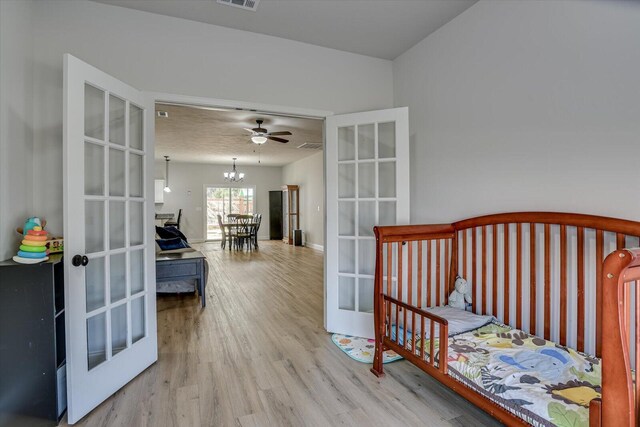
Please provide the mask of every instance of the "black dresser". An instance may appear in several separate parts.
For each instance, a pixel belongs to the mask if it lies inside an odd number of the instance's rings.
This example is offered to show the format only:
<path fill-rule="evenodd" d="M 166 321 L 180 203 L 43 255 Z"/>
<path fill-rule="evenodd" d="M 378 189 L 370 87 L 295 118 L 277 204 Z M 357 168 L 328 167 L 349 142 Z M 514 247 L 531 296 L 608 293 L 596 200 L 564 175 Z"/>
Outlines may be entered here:
<path fill-rule="evenodd" d="M 8 261 L 0 262 L 0 426 L 39 426 L 56 425 L 66 410 L 65 312 L 64 307 L 64 275 L 61 255 L 52 255 L 49 261 L 38 264 L 26 265 Z"/>

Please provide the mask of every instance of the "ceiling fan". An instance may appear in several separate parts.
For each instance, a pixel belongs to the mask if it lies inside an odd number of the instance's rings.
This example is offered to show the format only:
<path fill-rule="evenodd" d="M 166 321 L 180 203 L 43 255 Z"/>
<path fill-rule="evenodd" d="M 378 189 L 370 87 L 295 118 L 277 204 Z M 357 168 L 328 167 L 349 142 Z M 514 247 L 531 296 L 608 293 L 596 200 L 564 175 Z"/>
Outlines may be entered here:
<path fill-rule="evenodd" d="M 267 142 L 267 140 L 271 140 L 276 141 L 282 143 L 286 143 L 289 141 L 286 139 L 280 138 L 276 136 L 292 135 L 292 133 L 288 131 L 270 132 L 266 129 L 261 127 L 263 120 L 257 118 L 256 122 L 259 127 L 251 129 L 248 128 L 244 128 L 246 131 L 251 132 L 251 141 L 256 144 L 261 145 Z"/>

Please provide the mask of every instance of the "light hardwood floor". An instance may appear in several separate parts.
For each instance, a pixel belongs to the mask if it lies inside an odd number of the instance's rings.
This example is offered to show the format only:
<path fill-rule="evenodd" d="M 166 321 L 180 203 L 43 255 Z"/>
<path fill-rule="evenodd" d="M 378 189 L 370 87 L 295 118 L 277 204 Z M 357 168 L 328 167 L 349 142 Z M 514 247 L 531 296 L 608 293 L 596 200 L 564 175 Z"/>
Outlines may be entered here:
<path fill-rule="evenodd" d="M 323 254 L 308 248 L 292 247 L 276 242 L 262 242 L 259 251 L 248 253 L 222 251 L 216 243 L 197 245 L 206 254 L 210 264 L 207 307 L 202 310 L 195 296 L 159 296 L 158 301 L 158 361 L 77 424 L 83 426 L 325 426 L 333 425 L 375 426 L 496 426 L 497 422 L 407 362 L 400 361 L 385 365 L 387 376 L 380 380 L 368 371 L 370 366 L 352 360 L 337 348 L 323 328 Z"/>

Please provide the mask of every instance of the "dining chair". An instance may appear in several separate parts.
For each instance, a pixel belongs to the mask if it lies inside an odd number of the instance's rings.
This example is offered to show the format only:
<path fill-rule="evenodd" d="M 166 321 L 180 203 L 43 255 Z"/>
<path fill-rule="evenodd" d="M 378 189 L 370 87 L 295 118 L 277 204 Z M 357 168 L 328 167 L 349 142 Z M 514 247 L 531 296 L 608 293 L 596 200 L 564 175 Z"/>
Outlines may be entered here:
<path fill-rule="evenodd" d="M 230 249 L 232 244 L 230 239 L 231 235 L 227 232 L 226 228 L 223 224 L 222 216 L 219 213 L 217 216 L 219 226 L 222 234 L 221 247 L 223 249 L 225 249 L 227 239 L 229 239 L 229 243 Z"/>
<path fill-rule="evenodd" d="M 236 238 L 236 248 L 243 249 L 245 242 L 250 250 L 252 235 L 251 231 L 253 220 L 253 215 L 238 215 L 237 220 L 238 224 Z"/>
<path fill-rule="evenodd" d="M 260 226 L 262 218 L 262 214 L 255 214 L 253 217 L 254 226 L 252 228 L 252 237 L 251 239 L 253 244 L 256 249 L 258 248 L 258 233 Z"/>
<path fill-rule="evenodd" d="M 175 221 L 171 220 L 166 221 L 164 224 L 164 226 L 174 226 L 178 229 L 180 229 L 180 225 L 182 213 L 182 209 L 179 209 L 178 215 L 176 220 Z"/>

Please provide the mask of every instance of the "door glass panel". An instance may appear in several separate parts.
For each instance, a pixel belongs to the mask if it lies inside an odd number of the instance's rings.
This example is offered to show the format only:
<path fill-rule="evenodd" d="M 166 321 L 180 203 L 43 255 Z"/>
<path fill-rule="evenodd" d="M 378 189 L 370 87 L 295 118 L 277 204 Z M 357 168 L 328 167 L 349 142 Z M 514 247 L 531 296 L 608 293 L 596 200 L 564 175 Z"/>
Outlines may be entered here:
<path fill-rule="evenodd" d="M 126 297 L 126 255 L 125 253 L 110 255 L 110 291 L 111 303 L 114 303 Z"/>
<path fill-rule="evenodd" d="M 396 201 L 383 201 L 379 203 L 379 222 L 378 220 L 379 225 L 396 225 Z"/>
<path fill-rule="evenodd" d="M 375 124 L 368 124 L 366 125 L 358 125 L 358 159 L 375 159 Z"/>
<path fill-rule="evenodd" d="M 105 305 L 105 258 L 103 257 L 91 259 L 85 268 L 86 298 L 86 311 L 87 313 L 102 307 Z"/>
<path fill-rule="evenodd" d="M 105 92 L 88 84 L 85 84 L 85 116 L 84 120 L 85 128 L 85 135 L 97 139 L 104 140 L 104 115 L 105 109 L 104 100 Z"/>
<path fill-rule="evenodd" d="M 359 202 L 358 223 L 358 236 L 374 236 L 373 227 L 375 224 L 375 213 L 376 201 L 365 201 L 363 202 Z"/>
<path fill-rule="evenodd" d="M 375 259 L 375 240 L 371 239 L 363 239 L 358 241 L 359 250 L 358 253 L 358 272 L 361 274 L 374 275 Z"/>
<path fill-rule="evenodd" d="M 344 236 L 355 236 L 355 202 L 349 201 L 342 201 L 338 203 L 339 220 L 338 227 L 339 235 Z"/>
<path fill-rule="evenodd" d="M 358 188 L 359 186 L 358 197 L 361 198 L 370 198 L 375 197 L 375 163 L 371 162 L 372 163 L 358 163 Z"/>
<path fill-rule="evenodd" d="M 144 296 L 143 296 L 131 301 L 131 318 L 132 326 L 131 330 L 132 334 L 132 343 L 136 342 L 145 337 L 145 311 Z"/>
<path fill-rule="evenodd" d="M 338 167 L 338 198 L 355 198 L 355 164 L 340 164 Z"/>
<path fill-rule="evenodd" d="M 111 332 L 112 354 L 114 356 L 127 347 L 127 304 L 124 303 L 111 310 Z"/>
<path fill-rule="evenodd" d="M 130 252 L 130 263 L 131 285 L 131 294 L 133 295 L 143 290 L 144 290 L 144 250 L 136 250 Z"/>
<path fill-rule="evenodd" d="M 133 246 L 142 244 L 144 238 L 143 234 L 144 217 L 143 202 L 130 201 L 129 204 L 130 208 L 129 212 L 130 230 L 130 245 Z"/>
<path fill-rule="evenodd" d="M 368 278 L 358 278 L 358 311 L 362 312 L 373 313 L 374 287 L 374 279 Z"/>
<path fill-rule="evenodd" d="M 355 160 L 355 131 L 354 126 L 338 128 L 338 160 Z"/>
<path fill-rule="evenodd" d="M 389 122 L 387 123 L 378 123 L 378 158 L 395 158 L 395 122 Z"/>
<path fill-rule="evenodd" d="M 96 144 L 85 142 L 84 160 L 85 194 L 88 195 L 104 195 L 104 147 Z"/>
<path fill-rule="evenodd" d="M 105 250 L 104 237 L 104 201 L 85 201 L 85 252 L 88 254 Z"/>
<path fill-rule="evenodd" d="M 129 173 L 130 196 L 135 197 L 142 197 L 143 193 L 143 157 L 139 155 L 135 154 L 130 154 Z"/>
<path fill-rule="evenodd" d="M 355 273 L 355 240 L 341 239 L 339 241 L 339 272 L 344 273 Z"/>
<path fill-rule="evenodd" d="M 110 142 L 121 145 L 125 145 L 125 101 L 110 94 L 109 99 L 109 138 Z"/>
<path fill-rule="evenodd" d="M 88 362 L 88 369 L 90 370 L 104 362 L 106 359 L 106 314 L 103 312 L 87 319 L 87 340 Z"/>
<path fill-rule="evenodd" d="M 391 161 L 392 162 L 379 162 L 379 197 L 396 197 L 396 175 L 395 162 Z"/>
<path fill-rule="evenodd" d="M 125 244 L 125 202 L 115 201 L 109 201 L 109 233 L 110 249 L 114 249 L 123 248 Z"/>
<path fill-rule="evenodd" d="M 132 104 L 130 104 L 130 147 L 139 150 L 143 150 L 143 110 L 140 108 Z"/>
<path fill-rule="evenodd" d="M 109 149 L 109 192 L 111 196 L 125 196 L 125 155 L 124 151 L 113 149 Z"/>
<path fill-rule="evenodd" d="M 355 311 L 355 280 L 353 277 L 349 277 L 339 276 L 339 309 Z"/>

